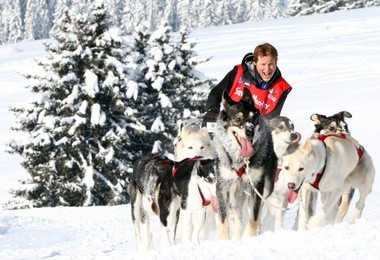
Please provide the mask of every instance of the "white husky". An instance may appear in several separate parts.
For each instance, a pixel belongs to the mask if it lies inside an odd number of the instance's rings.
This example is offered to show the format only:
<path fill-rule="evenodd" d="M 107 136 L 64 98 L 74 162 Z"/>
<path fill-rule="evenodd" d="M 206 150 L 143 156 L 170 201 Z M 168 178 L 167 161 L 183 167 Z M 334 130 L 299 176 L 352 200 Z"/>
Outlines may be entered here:
<path fill-rule="evenodd" d="M 201 128 L 202 121 L 195 119 L 190 119 L 184 121 L 179 128 L 179 132 L 174 145 L 174 161 L 180 161 L 187 158 L 202 157 L 206 159 L 212 159 L 216 158 L 216 153 L 213 141 L 211 139 L 206 128 L 205 127 Z M 198 241 L 199 238 L 204 239 L 208 238 L 215 227 L 215 212 L 217 211 L 216 204 L 212 203 L 209 205 L 204 207 L 200 210 L 193 212 L 193 224 L 192 241 Z M 183 237 L 182 233 L 184 220 L 180 215 L 177 231 L 177 235 Z M 203 219 L 203 222 L 199 221 Z"/>
<path fill-rule="evenodd" d="M 205 127 L 201 128 L 197 121 L 192 121 L 185 124 L 180 129 L 174 145 L 174 161 L 180 161 L 186 158 L 192 158 L 200 156 L 204 158 L 212 159 L 216 158 L 216 153 L 214 145 Z"/>
<path fill-rule="evenodd" d="M 358 188 L 360 195 L 351 219 L 352 224 L 358 218 L 360 218 L 365 204 L 365 199 L 371 191 L 374 180 L 375 170 L 371 159 L 367 159 L 365 167 L 361 167 L 361 171 L 354 170 L 361 160 L 363 154 L 363 150 L 356 146 L 357 142 L 352 137 L 346 138 L 345 134 L 337 134 L 335 135 L 322 135 L 307 139 L 305 143 L 296 151 L 292 154 L 285 156 L 281 173 L 284 174 L 286 184 L 289 190 L 293 191 L 295 196 L 300 189 L 301 200 L 299 208 L 298 229 L 301 230 L 320 226 L 324 224 L 327 218 L 338 204 L 339 199 L 343 193 L 351 188 Z M 321 191 L 322 197 L 322 207 L 315 215 L 310 216 L 308 211 L 311 193 L 319 191 Z M 337 223 L 341 222 L 347 210 L 340 209 L 334 220 Z M 370 158 L 368 154 L 365 158 Z"/>

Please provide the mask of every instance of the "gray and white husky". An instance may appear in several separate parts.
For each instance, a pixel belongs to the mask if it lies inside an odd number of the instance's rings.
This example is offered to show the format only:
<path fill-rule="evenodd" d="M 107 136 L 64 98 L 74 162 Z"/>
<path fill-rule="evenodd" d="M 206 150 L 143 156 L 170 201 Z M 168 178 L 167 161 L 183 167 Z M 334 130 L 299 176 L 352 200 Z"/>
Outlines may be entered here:
<path fill-rule="evenodd" d="M 277 165 L 277 158 L 273 148 L 273 143 L 270 129 L 267 121 L 264 117 L 260 116 L 259 112 L 255 107 L 251 94 L 246 88 L 240 101 L 238 102 L 232 101 L 226 92 L 223 95 L 222 104 L 223 108 L 216 123 L 214 139 L 217 155 L 217 184 L 216 191 L 218 204 L 217 237 L 220 239 L 227 239 L 231 237 L 234 239 L 240 239 L 243 234 L 243 226 L 246 225 L 245 231 L 245 235 L 249 236 L 253 236 L 258 234 L 260 223 L 260 217 L 262 205 L 262 198 L 266 198 L 272 193 L 274 186 L 274 182 Z M 230 230 L 230 224 L 234 227 Z M 246 220 L 243 216 L 248 216 Z"/>
<path fill-rule="evenodd" d="M 261 232 L 268 231 L 268 230 L 273 231 L 283 228 L 284 216 L 289 203 L 293 203 L 294 201 L 291 197 L 287 196 L 289 192 L 284 182 L 284 177 L 281 173 L 282 162 L 284 156 L 293 153 L 298 148 L 301 138 L 301 134 L 295 131 L 294 123 L 286 116 L 277 116 L 269 121 L 273 142 L 274 150 L 278 159 L 277 171 L 276 174 L 274 191 L 273 192 L 264 205 L 263 219 L 261 228 Z"/>

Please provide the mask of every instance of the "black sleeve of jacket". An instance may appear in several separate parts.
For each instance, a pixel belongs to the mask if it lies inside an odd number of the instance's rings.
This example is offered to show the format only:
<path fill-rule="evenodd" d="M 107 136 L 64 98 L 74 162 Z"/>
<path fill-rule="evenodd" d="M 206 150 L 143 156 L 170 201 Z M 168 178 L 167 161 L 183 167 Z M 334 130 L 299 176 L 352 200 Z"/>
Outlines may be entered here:
<path fill-rule="evenodd" d="M 237 66 L 236 66 L 228 73 L 227 73 L 225 77 L 213 88 L 211 90 L 208 96 L 208 98 L 206 104 L 206 112 L 210 111 L 214 112 L 219 113 L 220 109 L 220 104 L 222 100 L 223 91 L 225 90 L 229 91 L 231 88 L 233 84 L 235 76 L 237 72 Z"/>
<path fill-rule="evenodd" d="M 275 117 L 280 115 L 284 104 L 286 100 L 287 96 L 291 90 L 290 88 L 288 91 L 284 92 L 280 98 L 280 99 L 277 104 L 276 108 L 271 112 L 269 114 L 265 115 L 265 118 L 270 119 L 274 118 Z"/>

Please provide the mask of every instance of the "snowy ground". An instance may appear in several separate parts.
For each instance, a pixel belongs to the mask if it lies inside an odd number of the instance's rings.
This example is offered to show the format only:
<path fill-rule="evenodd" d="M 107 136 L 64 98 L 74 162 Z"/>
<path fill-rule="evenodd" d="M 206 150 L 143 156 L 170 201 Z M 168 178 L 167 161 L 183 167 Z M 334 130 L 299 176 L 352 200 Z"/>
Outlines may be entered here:
<path fill-rule="evenodd" d="M 321 15 L 250 23 L 197 30 L 191 35 L 199 41 L 196 49 L 200 57 L 214 57 L 207 63 L 198 68 L 209 76 L 219 80 L 248 52 L 258 44 L 267 41 L 276 46 L 279 52 L 279 66 L 285 78 L 294 87 L 282 112 L 294 121 L 296 128 L 304 137 L 311 135 L 313 127 L 309 117 L 312 113 L 331 114 L 344 110 L 349 111 L 354 117 L 348 120 L 351 132 L 370 153 L 378 170 L 380 165 L 379 141 L 376 137 L 378 124 L 376 112 L 380 111 L 380 94 L 378 86 L 380 81 L 380 7 Z M 161 250 L 159 246 L 159 228 L 157 216 L 153 220 L 156 249 L 146 253 L 136 253 L 129 205 L 109 207 L 74 208 L 47 208 L 11 211 L 0 210 L 0 259 L 174 259 L 280 259 L 380 259 L 380 180 L 376 177 L 373 191 L 368 198 L 362 219 L 355 224 L 349 225 L 346 220 L 341 224 L 300 232 L 291 231 L 296 207 L 287 212 L 285 229 L 276 233 L 268 232 L 253 238 L 244 238 L 240 241 L 218 241 L 213 238 L 194 244 L 179 243 L 169 250 Z M 0 172 L 0 204 L 4 203 L 10 198 L 9 189 L 18 185 L 18 180 L 27 178 L 25 170 L 19 165 L 21 158 L 4 152 L 4 143 L 8 142 L 15 133 L 9 130 L 14 118 L 8 110 L 11 103 L 26 101 L 30 94 L 23 86 L 26 80 L 16 71 L 35 68 L 34 58 L 46 55 L 41 41 L 34 42 L 0 46 L 0 158 L 2 166 Z"/>

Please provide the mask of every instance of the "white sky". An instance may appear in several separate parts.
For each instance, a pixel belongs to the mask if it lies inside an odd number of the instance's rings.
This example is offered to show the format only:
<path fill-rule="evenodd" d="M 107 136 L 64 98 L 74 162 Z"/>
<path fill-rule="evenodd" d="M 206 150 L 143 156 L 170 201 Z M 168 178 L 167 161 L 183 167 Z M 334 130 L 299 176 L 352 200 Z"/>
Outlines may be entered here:
<path fill-rule="evenodd" d="M 354 117 L 347 119 L 351 133 L 368 151 L 374 160 L 375 168 L 379 169 L 380 148 L 377 134 L 380 100 L 379 84 L 380 80 L 380 7 L 327 14 L 249 23 L 196 30 L 190 35 L 197 40 L 196 50 L 200 59 L 213 56 L 209 62 L 197 68 L 205 74 L 219 80 L 250 51 L 259 43 L 270 42 L 279 50 L 279 67 L 283 75 L 293 88 L 282 113 L 294 121 L 297 130 L 305 137 L 312 134 L 313 126 L 309 116 L 314 113 L 330 115 L 343 110 L 349 111 Z M 180 242 L 171 249 L 161 250 L 159 244 L 159 232 L 158 217 L 153 218 L 153 232 L 156 249 L 147 253 L 135 253 L 134 235 L 129 205 L 109 207 L 75 208 L 50 208 L 10 211 L 0 210 L 0 259 L 155 259 L 363 259 L 380 259 L 380 180 L 376 177 L 372 193 L 368 196 L 362 219 L 352 226 L 345 220 L 342 224 L 300 232 L 292 231 L 296 207 L 286 212 L 285 229 L 275 233 L 269 232 L 253 238 L 244 238 L 240 241 L 217 241 L 212 237 L 197 244 L 185 244 Z M 10 197 L 8 190 L 18 185 L 18 180 L 27 178 L 25 170 L 20 166 L 21 158 L 4 152 L 6 143 L 17 134 L 9 130 L 14 118 L 8 109 L 11 104 L 26 102 L 31 95 L 23 86 L 26 80 L 16 71 L 36 69 L 34 58 L 44 57 L 45 53 L 41 41 L 0 46 L 0 158 L 1 162 L 0 177 L 0 203 L 5 203 Z"/>

